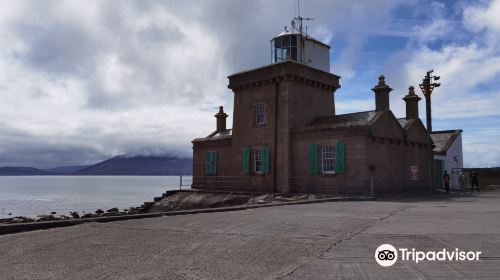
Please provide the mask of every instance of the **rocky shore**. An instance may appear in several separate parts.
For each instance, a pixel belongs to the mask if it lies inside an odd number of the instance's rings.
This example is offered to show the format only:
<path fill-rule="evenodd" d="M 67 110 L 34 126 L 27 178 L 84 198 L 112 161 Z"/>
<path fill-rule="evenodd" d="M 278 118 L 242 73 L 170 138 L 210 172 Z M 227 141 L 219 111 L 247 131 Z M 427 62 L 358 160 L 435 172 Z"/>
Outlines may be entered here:
<path fill-rule="evenodd" d="M 145 213 L 143 208 L 139 207 L 131 207 L 122 211 L 120 211 L 116 206 L 105 211 L 101 209 L 97 209 L 94 213 L 86 213 L 72 212 L 68 215 L 62 214 L 57 214 L 55 211 L 50 214 L 43 214 L 39 215 L 35 218 L 33 218 L 22 216 L 17 216 L 10 218 L 0 218 L 0 223 L 6 224 L 25 223 L 36 222 L 55 221 L 77 219 L 83 219 L 100 217 L 113 216 L 118 216 Z"/>
<path fill-rule="evenodd" d="M 86 213 L 72 212 L 68 215 L 55 213 L 39 215 L 35 218 L 21 216 L 17 216 L 10 218 L 4 218 L 0 219 L 0 224 L 34 223 L 38 222 L 70 220 L 77 219 L 88 219 L 101 217 L 120 216 L 151 213 L 198 209 L 224 207 L 244 205 L 263 204 L 269 204 L 307 200 L 331 197 L 327 195 L 318 195 L 306 194 L 302 195 L 282 194 L 266 194 L 258 196 L 254 196 L 247 194 L 217 193 L 211 192 L 189 191 L 168 191 L 160 197 L 155 197 L 154 202 L 146 202 L 139 207 L 131 207 L 120 211 L 116 206 L 105 211 L 101 209 L 97 209 L 94 213 Z"/>
<path fill-rule="evenodd" d="M 270 204 L 307 200 L 312 200 L 322 198 L 333 197 L 330 195 L 319 195 L 307 194 L 301 195 L 272 193 L 274 194 L 266 194 L 258 196 L 253 196 L 249 194 L 235 193 L 200 192 L 188 192 L 177 192 L 168 196 L 158 199 L 145 210 L 148 213 L 165 212 L 172 211 L 208 208 L 226 207 L 243 205 Z"/>

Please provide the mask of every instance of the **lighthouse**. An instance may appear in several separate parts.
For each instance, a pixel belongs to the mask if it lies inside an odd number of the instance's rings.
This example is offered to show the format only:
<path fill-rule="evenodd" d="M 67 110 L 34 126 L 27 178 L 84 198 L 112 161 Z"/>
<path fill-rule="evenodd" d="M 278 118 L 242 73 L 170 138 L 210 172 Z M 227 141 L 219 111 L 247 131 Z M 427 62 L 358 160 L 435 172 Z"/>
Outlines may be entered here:
<path fill-rule="evenodd" d="M 292 23 L 290 27 L 285 27 L 284 31 L 271 40 L 271 63 L 278 63 L 289 60 L 295 61 L 300 63 L 326 72 L 330 72 L 330 46 L 317 40 L 303 32 L 302 23 L 303 20 L 309 20 L 309 18 L 303 18 L 299 16 L 290 22 Z"/>

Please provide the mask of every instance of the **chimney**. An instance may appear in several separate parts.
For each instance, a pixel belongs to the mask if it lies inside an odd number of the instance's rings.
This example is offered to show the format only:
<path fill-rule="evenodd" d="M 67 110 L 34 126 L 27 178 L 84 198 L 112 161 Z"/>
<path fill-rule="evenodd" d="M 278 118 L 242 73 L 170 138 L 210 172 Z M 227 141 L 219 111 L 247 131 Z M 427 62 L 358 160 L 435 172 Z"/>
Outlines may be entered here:
<path fill-rule="evenodd" d="M 413 86 L 409 86 L 409 93 L 403 99 L 406 103 L 406 119 L 418 119 L 419 117 L 418 106 L 418 102 L 422 99 L 416 95 Z"/>
<path fill-rule="evenodd" d="M 389 92 L 393 90 L 391 88 L 385 84 L 385 77 L 382 75 L 380 75 L 378 85 L 374 86 L 371 91 L 374 91 L 375 95 L 376 111 L 384 111 L 389 110 Z"/>
<path fill-rule="evenodd" d="M 217 130 L 218 132 L 225 131 L 226 129 L 226 119 L 228 116 L 223 110 L 223 106 L 219 106 L 219 111 L 215 116 L 217 120 Z"/>

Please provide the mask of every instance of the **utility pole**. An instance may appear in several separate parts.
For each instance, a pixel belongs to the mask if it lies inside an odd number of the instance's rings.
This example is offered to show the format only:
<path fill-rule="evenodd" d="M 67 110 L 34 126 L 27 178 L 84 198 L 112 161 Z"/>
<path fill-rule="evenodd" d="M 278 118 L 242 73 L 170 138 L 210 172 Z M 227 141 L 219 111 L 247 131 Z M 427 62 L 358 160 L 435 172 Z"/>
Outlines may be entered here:
<path fill-rule="evenodd" d="M 426 117 L 428 137 L 429 144 L 428 147 L 428 154 L 430 162 L 429 170 L 430 174 L 429 178 L 430 182 L 429 183 L 430 193 L 432 196 L 432 188 L 435 177 L 436 176 L 435 171 L 435 166 L 433 155 L 433 146 L 432 141 L 430 137 L 430 133 L 432 132 L 432 125 L 431 102 L 431 96 L 433 89 L 440 86 L 440 83 L 432 82 L 440 79 L 440 76 L 431 76 L 434 70 L 428 70 L 423 80 L 419 85 L 425 97 L 426 101 Z"/>
<path fill-rule="evenodd" d="M 432 124 L 431 103 L 431 95 L 433 91 L 433 89 L 440 86 L 440 83 L 436 83 L 432 81 L 438 81 L 441 78 L 438 76 L 430 76 L 433 72 L 433 70 L 429 70 L 423 80 L 421 84 L 419 84 L 420 87 L 425 97 L 426 101 L 426 113 L 427 129 L 428 133 L 432 133 Z"/>

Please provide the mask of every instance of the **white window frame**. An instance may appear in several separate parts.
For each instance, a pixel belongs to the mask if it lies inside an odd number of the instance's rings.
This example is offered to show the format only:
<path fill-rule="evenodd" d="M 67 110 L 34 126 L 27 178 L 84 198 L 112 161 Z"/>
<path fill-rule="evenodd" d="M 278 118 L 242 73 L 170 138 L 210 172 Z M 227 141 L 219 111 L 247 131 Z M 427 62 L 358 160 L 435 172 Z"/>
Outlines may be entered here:
<path fill-rule="evenodd" d="M 336 162 L 335 145 L 322 145 L 321 148 L 321 170 L 323 174 L 335 174 L 336 168 Z"/>
<path fill-rule="evenodd" d="M 254 106 L 255 118 L 255 124 L 260 125 L 265 124 L 266 119 L 265 116 L 265 105 L 263 104 L 257 104 Z M 261 121 L 260 119 L 261 116 Z"/>
<path fill-rule="evenodd" d="M 257 148 L 253 150 L 253 165 L 254 173 L 257 174 L 263 174 L 263 149 L 261 148 Z"/>

